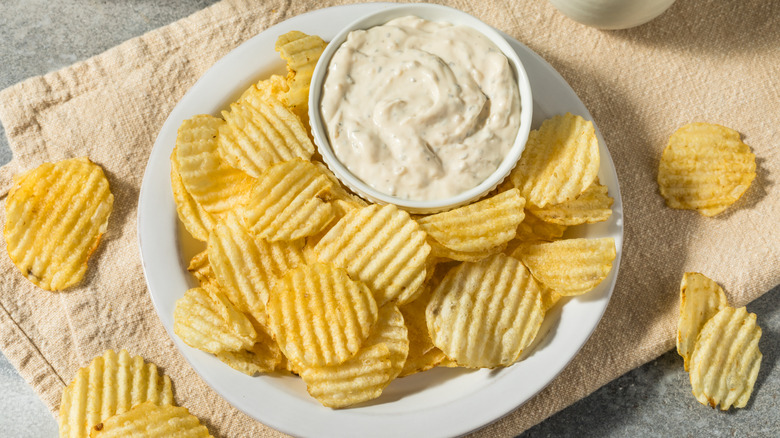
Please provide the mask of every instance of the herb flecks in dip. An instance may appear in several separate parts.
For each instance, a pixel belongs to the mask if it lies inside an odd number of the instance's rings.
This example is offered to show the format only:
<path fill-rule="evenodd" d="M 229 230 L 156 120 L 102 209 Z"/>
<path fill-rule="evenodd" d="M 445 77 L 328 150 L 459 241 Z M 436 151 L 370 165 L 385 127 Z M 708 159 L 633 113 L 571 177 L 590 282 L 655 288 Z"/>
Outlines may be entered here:
<path fill-rule="evenodd" d="M 331 59 L 323 88 L 321 112 L 335 156 L 356 176 L 381 193 L 412 200 L 429 200 L 449 198 L 477 186 L 496 170 L 513 145 L 520 123 L 520 98 L 514 72 L 505 56 L 487 37 L 469 27 L 429 21 L 413 16 L 395 19 L 381 26 L 352 32 Z"/>

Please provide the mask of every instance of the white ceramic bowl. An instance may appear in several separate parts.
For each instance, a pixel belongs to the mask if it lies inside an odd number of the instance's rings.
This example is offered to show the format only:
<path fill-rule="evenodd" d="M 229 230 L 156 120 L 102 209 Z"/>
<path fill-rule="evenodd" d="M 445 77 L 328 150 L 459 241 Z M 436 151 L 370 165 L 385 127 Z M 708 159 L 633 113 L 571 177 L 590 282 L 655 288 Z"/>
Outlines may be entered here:
<path fill-rule="evenodd" d="M 321 56 L 314 71 L 311 84 L 309 100 L 309 115 L 314 140 L 325 162 L 343 184 L 370 201 L 385 204 L 394 204 L 412 213 L 428 213 L 446 210 L 466 204 L 483 196 L 500 184 L 515 166 L 524 149 L 532 123 L 533 100 L 530 84 L 525 70 L 518 56 L 506 40 L 496 30 L 469 14 L 449 7 L 430 4 L 411 4 L 391 8 L 367 15 L 347 26 L 333 38 Z M 332 56 L 346 39 L 349 33 L 355 30 L 365 29 L 384 24 L 393 19 L 412 15 L 431 21 L 438 21 L 471 27 L 484 35 L 504 53 L 514 71 L 519 91 L 521 108 L 519 129 L 514 144 L 496 171 L 476 187 L 449 198 L 423 201 L 403 199 L 383 193 L 373 188 L 354 175 L 336 157 L 331 147 L 321 116 L 320 105 L 323 85 Z"/>

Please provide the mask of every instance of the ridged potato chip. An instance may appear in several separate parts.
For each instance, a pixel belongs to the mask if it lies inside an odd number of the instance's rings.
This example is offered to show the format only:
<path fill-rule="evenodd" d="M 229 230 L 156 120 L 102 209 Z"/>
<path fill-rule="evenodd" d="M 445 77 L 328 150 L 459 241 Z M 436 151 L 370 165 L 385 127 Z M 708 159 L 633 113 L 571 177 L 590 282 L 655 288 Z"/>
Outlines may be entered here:
<path fill-rule="evenodd" d="M 201 288 L 194 288 L 189 290 L 180 298 L 176 302 L 174 313 L 174 332 L 189 346 L 214 354 L 224 351 L 237 351 L 252 347 L 257 339 L 257 334 L 248 318 L 236 309 L 220 292 L 215 290 L 210 293 Z"/>
<path fill-rule="evenodd" d="M 545 288 L 542 293 L 542 303 L 543 303 L 542 307 L 545 314 L 553 307 L 559 302 L 562 297 L 560 294 L 550 289 Z"/>
<path fill-rule="evenodd" d="M 121 414 L 142 403 L 148 401 L 160 405 L 170 405 L 174 402 L 169 376 L 160 375 L 156 366 L 151 363 L 146 363 L 141 356 L 131 357 L 126 350 L 121 350 L 118 354 L 108 349 L 103 355 L 95 358 L 88 367 L 81 368 L 72 382 L 63 391 L 59 414 L 59 437 L 79 438 L 88 437 L 92 428 L 115 414 Z"/>
<path fill-rule="evenodd" d="M 517 187 L 530 206 L 542 208 L 550 204 L 558 204 L 573 200 L 587 189 L 596 179 L 600 163 L 599 147 L 593 124 L 579 116 L 567 113 L 563 116 L 558 115 L 544 121 L 539 129 L 531 131 L 525 148 L 517 165 L 510 174 L 511 181 Z"/>
<path fill-rule="evenodd" d="M 522 352 L 533 340 L 541 325 L 544 314 L 542 307 L 541 288 L 525 267 L 517 260 L 502 254 L 497 254 L 476 263 L 463 263 L 449 271 L 434 291 L 426 310 L 426 320 L 433 344 L 461 366 L 472 368 L 509 366 L 517 360 Z"/>
<path fill-rule="evenodd" d="M 177 149 L 175 148 L 170 157 L 171 163 L 171 184 L 178 217 L 189 233 L 196 239 L 202 241 L 206 241 L 210 231 L 214 224 L 215 220 L 212 215 L 203 209 L 186 190 L 181 178 L 177 156 Z"/>
<path fill-rule="evenodd" d="M 372 205 L 367 207 L 352 210 L 333 227 L 317 244 L 314 250 L 321 262 L 329 263 L 347 270 L 351 276 L 365 283 L 373 292 L 380 307 L 390 301 L 395 301 L 400 305 L 413 300 L 419 292 L 426 275 L 426 260 L 431 248 L 426 242 L 426 234 L 414 220 L 405 212 L 392 205 Z"/>
<path fill-rule="evenodd" d="M 761 328 L 756 325 L 756 314 L 748 313 L 744 307 L 736 309 L 727 306 L 710 318 L 699 333 L 690 361 L 690 380 L 694 394 L 699 402 L 714 408 L 719 405 L 721 410 L 727 410 L 732 406 L 739 408 L 745 407 L 750 397 L 761 365 L 762 357 L 758 344 L 762 333 Z"/>
<path fill-rule="evenodd" d="M 242 204 L 246 195 L 250 188 L 253 181 L 247 174 L 230 166 L 221 158 L 217 148 L 217 139 L 220 128 L 225 122 L 221 119 L 208 115 L 199 115 L 184 121 L 179 128 L 175 148 L 177 161 L 182 182 L 186 190 L 203 209 L 213 215 L 218 215 L 233 209 Z"/>
<path fill-rule="evenodd" d="M 241 100 L 232 104 L 229 111 L 224 111 L 222 114 L 226 122 L 219 127 L 218 150 L 222 158 L 232 166 L 245 172 L 252 177 L 259 178 L 263 171 L 273 164 L 298 158 L 309 160 L 315 149 L 307 134 L 307 130 L 298 118 L 280 102 L 269 96 L 263 96 L 264 91 L 254 87 Z"/>
<path fill-rule="evenodd" d="M 469 262 L 477 262 L 487 257 L 504 251 L 507 247 L 507 243 L 493 247 L 487 250 L 478 252 L 468 252 L 453 250 L 444 246 L 435 240 L 429 237 L 427 241 L 431 248 L 430 257 L 441 259 L 445 259 Z"/>
<path fill-rule="evenodd" d="M 756 176 L 756 165 L 755 156 L 751 151 L 749 146 L 742 142 L 738 132 L 720 125 L 701 123 L 691 123 L 680 128 L 671 136 L 660 161 L 658 177 L 659 189 L 669 207 L 679 209 L 694 209 L 706 216 L 713 216 L 721 212 L 738 200 L 748 188 Z"/>
<path fill-rule="evenodd" d="M 248 229 L 254 234 L 272 241 L 285 240 L 293 240 L 313 235 L 322 230 L 335 216 L 333 207 L 324 197 L 334 184 L 311 163 L 300 159 L 278 163 L 266 169 L 261 175 L 253 187 L 243 210 L 243 214 Z"/>
<path fill-rule="evenodd" d="M 88 259 L 97 247 L 108 226 L 108 220 L 113 208 L 113 196 L 110 191 L 108 180 L 100 167 L 85 158 L 74 158 L 52 163 L 45 163 L 14 178 L 14 184 L 6 199 L 6 220 L 4 232 L 8 253 L 12 261 L 26 278 L 39 287 L 52 291 L 63 290 L 80 282 L 86 272 Z"/>
<path fill-rule="evenodd" d="M 234 369 L 250 376 L 260 373 L 272 372 L 282 367 L 283 356 L 278 346 L 273 338 L 262 330 L 258 330 L 261 340 L 253 345 L 250 349 L 238 351 L 224 351 L 217 354 L 216 357 Z"/>
<path fill-rule="evenodd" d="M 708 320 L 724 307 L 728 306 L 728 301 L 724 291 L 718 284 L 700 273 L 689 272 L 684 274 L 680 288 L 680 294 L 681 298 L 678 323 L 677 346 L 678 354 L 683 357 L 685 371 L 689 370 L 690 357 L 694 349 L 697 337 L 702 328 Z"/>
<path fill-rule="evenodd" d="M 241 97 L 236 101 L 239 102 L 244 100 L 251 95 L 257 95 L 264 99 L 272 98 L 281 101 L 282 94 L 287 92 L 289 88 L 286 77 L 279 75 L 271 75 L 269 78 L 262 80 L 257 83 L 252 85 L 242 93 Z"/>
<path fill-rule="evenodd" d="M 306 34 L 299 31 L 292 31 L 280 36 L 276 41 L 275 49 L 287 63 L 289 91 L 282 96 L 282 102 L 289 107 L 303 122 L 308 127 L 308 109 L 309 89 L 313 72 L 318 60 L 327 45 L 319 36 Z"/>
<path fill-rule="evenodd" d="M 93 438 L 168 438 L 172 437 L 181 438 L 213 438 L 203 424 L 184 407 L 170 406 L 159 406 L 150 402 L 140 404 L 129 411 L 107 418 L 93 427 L 89 436 Z"/>
<path fill-rule="evenodd" d="M 403 368 L 398 377 L 402 377 L 427 370 L 436 366 L 446 357 L 443 352 L 434 345 L 428 330 L 426 319 L 426 310 L 434 289 L 441 279 L 436 277 L 447 270 L 435 269 L 435 273 L 419 297 L 412 302 L 399 307 L 402 314 L 408 331 L 409 351 Z"/>
<path fill-rule="evenodd" d="M 187 269 L 196 279 L 201 285 L 205 282 L 216 281 L 216 277 L 211 268 L 208 258 L 208 251 L 204 250 L 196 255 L 191 259 Z"/>
<path fill-rule="evenodd" d="M 362 282 L 351 280 L 345 270 L 322 264 L 315 264 L 310 266 L 302 265 L 288 272 L 276 282 L 267 303 L 269 323 L 275 338 L 287 359 L 303 367 L 320 367 L 339 364 L 349 359 L 357 353 L 377 319 L 378 311 L 377 305 L 370 290 Z"/>
<path fill-rule="evenodd" d="M 552 242 L 545 242 L 522 245 L 513 252 L 512 256 L 522 261 L 540 283 L 563 296 L 574 296 L 582 294 L 591 290 L 604 280 L 612 268 L 612 263 L 616 256 L 616 250 L 614 238 L 584 239 L 580 238 L 563 240 Z"/>
<path fill-rule="evenodd" d="M 484 252 L 503 244 L 515 237 L 518 225 L 523 221 L 525 200 L 520 196 L 519 190 L 513 189 L 471 204 L 441 213 L 421 217 L 416 220 L 425 232 L 444 247 L 460 252 Z"/>
<path fill-rule="evenodd" d="M 303 255 L 299 246 L 293 242 L 271 242 L 251 236 L 236 216 L 231 214 L 225 221 L 218 221 L 211 234 L 207 246 L 209 261 L 218 282 L 232 303 L 240 310 L 249 314 L 262 325 L 267 325 L 267 317 L 265 305 L 274 282 L 287 271 L 304 262 Z"/>
<path fill-rule="evenodd" d="M 607 220 L 610 216 L 612 212 L 611 207 L 614 201 L 608 194 L 608 188 L 600 184 L 597 178 L 592 185 L 577 197 L 573 200 L 557 204 L 552 204 L 542 208 L 538 208 L 533 206 L 529 206 L 528 210 L 535 216 L 545 222 L 568 226 L 573 226 L 588 223 L 594 223 Z"/>
<path fill-rule="evenodd" d="M 352 358 L 341 364 L 324 367 L 308 367 L 302 369 L 300 375 L 306 384 L 308 392 L 325 406 L 335 408 L 342 408 L 379 397 L 384 389 L 402 370 L 409 350 L 409 344 L 407 331 L 402 314 L 395 305 L 390 304 L 379 310 L 378 319 L 360 351 Z"/>
<path fill-rule="evenodd" d="M 517 239 L 521 241 L 534 241 L 536 240 L 549 241 L 560 240 L 568 227 L 564 225 L 550 223 L 543 221 L 527 210 L 524 219 L 517 228 Z"/>

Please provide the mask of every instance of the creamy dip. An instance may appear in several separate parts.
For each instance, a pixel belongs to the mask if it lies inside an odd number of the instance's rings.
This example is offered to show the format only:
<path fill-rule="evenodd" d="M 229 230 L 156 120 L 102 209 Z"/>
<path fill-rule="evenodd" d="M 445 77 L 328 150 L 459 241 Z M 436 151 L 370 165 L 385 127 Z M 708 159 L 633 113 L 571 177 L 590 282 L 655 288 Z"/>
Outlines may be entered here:
<path fill-rule="evenodd" d="M 332 57 L 324 84 L 320 109 L 335 156 L 356 176 L 381 193 L 411 200 L 431 200 L 451 197 L 477 186 L 496 170 L 514 143 L 520 123 L 520 100 L 515 75 L 506 57 L 489 39 L 474 29 L 410 16 L 396 19 L 370 29 L 351 32 Z"/>

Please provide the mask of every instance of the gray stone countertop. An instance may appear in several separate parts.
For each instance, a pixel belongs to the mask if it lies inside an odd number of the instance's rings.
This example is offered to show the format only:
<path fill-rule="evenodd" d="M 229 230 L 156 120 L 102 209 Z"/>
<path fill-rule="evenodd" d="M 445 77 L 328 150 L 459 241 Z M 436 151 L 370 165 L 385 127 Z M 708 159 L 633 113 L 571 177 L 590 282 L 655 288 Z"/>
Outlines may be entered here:
<path fill-rule="evenodd" d="M 780 348 L 780 287 L 776 287 L 748 306 L 748 310 L 757 314 L 763 333 L 760 345 L 764 358 L 754 393 L 747 408 L 724 413 L 700 405 L 691 394 L 687 373 L 683 372 L 682 359 L 673 351 L 618 378 L 589 396 L 524 433 L 522 437 L 576 436 L 593 437 L 656 436 L 771 437 L 780 436 L 780 411 L 777 398 L 780 393 L 780 370 L 777 365 Z M 2 0 L 0 6 L 0 90 L 29 77 L 53 71 L 102 52 L 124 41 L 189 15 L 211 4 L 217 0 L 135 0 L 120 2 L 89 0 Z M 57 422 L 28 385 L 0 353 L 0 437 L 57 437 Z M 0 165 L 9 162 L 11 155 L 4 132 L 0 126 Z"/>

